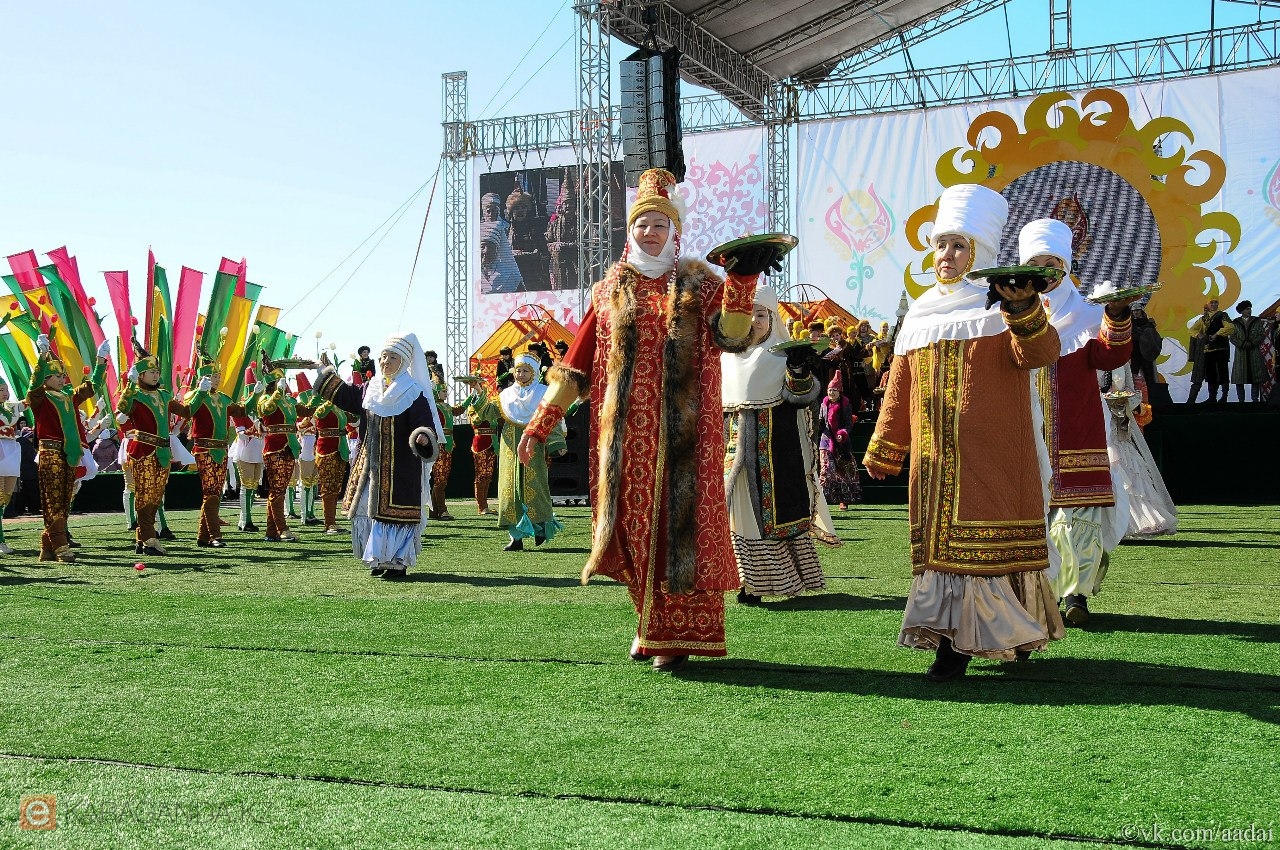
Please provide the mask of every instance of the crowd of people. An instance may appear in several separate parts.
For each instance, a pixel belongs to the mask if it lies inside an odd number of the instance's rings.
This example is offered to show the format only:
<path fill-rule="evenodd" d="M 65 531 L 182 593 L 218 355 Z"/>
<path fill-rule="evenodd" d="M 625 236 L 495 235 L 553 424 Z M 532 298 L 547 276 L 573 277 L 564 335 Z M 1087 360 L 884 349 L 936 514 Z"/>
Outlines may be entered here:
<path fill-rule="evenodd" d="M 452 520 L 444 496 L 451 468 L 455 417 L 466 414 L 472 427 L 476 510 L 508 532 L 507 552 L 548 544 L 564 527 L 551 502 L 549 463 L 566 449 L 565 416 L 584 403 L 589 411 L 592 541 L 581 578 L 604 575 L 625 585 L 638 616 L 630 657 L 672 671 L 693 655 L 726 655 L 725 593 L 748 605 L 825 588 L 820 548 L 840 545 L 828 505 L 844 510 L 861 499 L 863 473 L 877 480 L 909 470 L 909 530 L 913 580 L 898 642 L 936 654 L 928 678 L 942 682 L 964 675 L 971 657 L 1020 660 L 1064 635 L 1064 621 L 1082 625 L 1106 574 L 1109 554 L 1124 536 L 1173 532 L 1178 518 L 1140 433 L 1151 413 L 1132 365 L 1138 322 L 1127 298 L 1101 306 L 1084 299 L 1072 279 L 1072 231 L 1056 219 L 1033 220 L 1020 233 L 1019 258 L 1040 276 L 969 280 L 969 272 L 993 265 L 1009 208 L 1001 195 L 977 184 L 951 187 L 940 198 L 931 239 L 935 281 L 893 328 L 825 321 L 788 327 L 765 275 L 777 268 L 784 247 L 763 239 L 717 257 L 725 272 L 679 253 L 683 223 L 672 174 L 646 171 L 628 217 L 629 239 L 622 257 L 596 286 L 573 343 L 502 351 L 493 385 L 478 376 L 458 377 L 471 392 L 463 404 L 450 406 L 444 370 L 413 334 L 393 336 L 377 353 L 362 346 L 346 381 L 323 355 L 317 368 L 293 378 L 266 357 L 249 367 L 241 399 L 221 394 L 217 363 L 204 357 L 181 398 L 161 387 L 158 358 L 139 349 L 114 406 L 114 429 L 83 420 L 76 408 L 95 393 L 111 351 L 104 342 L 94 370 L 75 388 L 44 337 L 27 404 L 35 417 L 36 481 L 45 521 L 40 559 L 73 562 L 75 545 L 66 524 L 71 498 L 94 458 L 125 471 L 126 511 L 138 553 L 165 555 L 164 491 L 173 466 L 198 469 L 203 500 L 197 545 L 224 547 L 219 504 L 227 491 L 239 492 L 239 530 L 254 533 L 255 491 L 266 488 L 265 543 L 294 541 L 290 518 L 350 537 L 353 554 L 373 576 L 395 581 L 417 565 L 428 520 Z M 7 501 L 24 469 L 16 425 L 23 411 L 0 394 L 0 490 Z M 860 468 L 855 424 L 864 419 L 875 422 Z M 1220 336 L 1225 323 L 1206 313 L 1205 335 Z M 499 484 L 496 512 L 487 499 L 495 473 Z M 338 526 L 339 500 L 350 527 Z"/>

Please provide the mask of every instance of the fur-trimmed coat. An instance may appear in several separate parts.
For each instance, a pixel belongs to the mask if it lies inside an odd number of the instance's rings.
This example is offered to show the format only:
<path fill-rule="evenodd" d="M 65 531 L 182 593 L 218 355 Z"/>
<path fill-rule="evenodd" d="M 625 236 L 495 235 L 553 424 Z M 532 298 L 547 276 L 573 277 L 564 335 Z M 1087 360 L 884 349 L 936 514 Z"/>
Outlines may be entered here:
<path fill-rule="evenodd" d="M 583 577 L 599 572 L 628 584 L 636 592 L 646 592 L 655 586 L 664 592 L 728 591 L 739 584 L 729 533 L 723 475 L 725 448 L 721 403 L 720 350 L 742 350 L 746 340 L 726 340 L 717 329 L 725 282 L 701 261 L 681 261 L 675 281 L 644 278 L 631 264 L 617 263 L 593 289 L 591 304 L 572 349 L 550 377 L 552 382 L 569 382 L 591 402 L 593 444 L 590 453 L 594 529 L 592 549 Z"/>

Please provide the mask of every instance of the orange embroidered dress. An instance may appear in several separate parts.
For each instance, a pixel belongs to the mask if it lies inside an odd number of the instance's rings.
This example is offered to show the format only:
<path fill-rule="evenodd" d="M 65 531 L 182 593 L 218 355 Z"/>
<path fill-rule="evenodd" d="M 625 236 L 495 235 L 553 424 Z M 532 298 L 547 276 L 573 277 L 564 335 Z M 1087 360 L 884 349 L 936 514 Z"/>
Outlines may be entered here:
<path fill-rule="evenodd" d="M 880 418 L 863 463 L 887 474 L 898 474 L 910 454 L 909 501 L 910 538 L 914 579 L 900 641 L 905 647 L 934 648 L 939 637 L 951 638 L 956 650 L 966 654 L 1011 659 L 1015 650 L 1040 649 L 1061 625 L 1052 591 L 1043 575 L 1048 565 L 1043 493 L 1032 427 L 1029 370 L 1056 362 L 1059 351 L 1059 338 L 1038 299 L 1034 307 L 1016 316 L 1004 316 L 1009 329 L 996 335 L 961 340 L 940 339 L 894 358 Z"/>

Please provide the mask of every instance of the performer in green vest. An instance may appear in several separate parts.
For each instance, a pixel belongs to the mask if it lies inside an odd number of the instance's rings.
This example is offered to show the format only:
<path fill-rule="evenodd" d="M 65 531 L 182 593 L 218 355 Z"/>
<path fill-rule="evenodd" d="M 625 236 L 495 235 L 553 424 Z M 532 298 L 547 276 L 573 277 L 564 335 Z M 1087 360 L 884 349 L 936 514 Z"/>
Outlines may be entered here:
<path fill-rule="evenodd" d="M 44 518 L 44 529 L 41 541 L 40 560 L 75 563 L 75 554 L 68 541 L 67 518 L 76 469 L 82 462 L 85 435 L 77 407 L 94 396 L 96 384 L 105 376 L 105 363 L 111 347 L 105 342 L 99 347 L 96 368 L 73 391 L 62 362 L 52 351 L 48 335 L 41 335 L 37 341 L 38 357 L 26 401 L 33 413 L 38 450 L 38 479 Z"/>
<path fill-rule="evenodd" d="M 135 340 L 136 361 L 129 371 L 117 405 L 117 414 L 128 419 L 129 426 L 126 468 L 130 474 L 138 521 L 134 551 L 139 554 L 167 555 L 158 538 L 155 523 L 168 481 L 172 457 L 169 421 L 170 413 L 189 419 L 191 413 L 187 406 L 173 399 L 170 391 L 160 386 L 161 375 L 159 358 L 146 352 Z"/>
<path fill-rule="evenodd" d="M 196 388 L 187 394 L 185 403 L 190 412 L 192 445 L 201 482 L 202 503 L 197 545 L 208 548 L 221 548 L 225 546 L 221 538 L 219 508 L 227 471 L 227 449 L 232 437 L 228 422 L 229 416 L 245 416 L 244 406 L 231 402 L 230 397 L 213 388 L 220 375 L 219 363 L 201 352 Z"/>
<path fill-rule="evenodd" d="M 431 506 L 428 518 L 443 520 L 455 520 L 448 512 L 446 498 L 447 483 L 451 470 L 454 445 L 453 433 L 454 427 L 454 413 L 447 401 L 448 387 L 442 382 L 434 384 L 433 391 L 443 427 L 445 439 L 432 470 L 431 491 Z"/>
<path fill-rule="evenodd" d="M 336 524 L 337 502 L 343 491 L 348 471 L 350 450 L 347 438 L 348 414 L 328 400 L 311 391 L 310 399 L 316 403 L 312 416 L 316 428 L 315 462 L 318 492 L 322 505 L 325 533 L 332 536 L 343 532 Z"/>
<path fill-rule="evenodd" d="M 246 403 L 247 412 L 261 421 L 265 435 L 264 464 L 268 490 L 268 519 L 264 540 L 268 542 L 295 542 L 299 539 L 288 529 L 284 506 L 285 495 L 293 479 L 295 460 L 302 454 L 297 432 L 297 417 L 311 415 L 311 408 L 298 404 L 289 392 L 283 369 L 274 366 L 263 352 L 261 365 L 266 382 L 260 380 L 254 387 L 254 393 Z"/>

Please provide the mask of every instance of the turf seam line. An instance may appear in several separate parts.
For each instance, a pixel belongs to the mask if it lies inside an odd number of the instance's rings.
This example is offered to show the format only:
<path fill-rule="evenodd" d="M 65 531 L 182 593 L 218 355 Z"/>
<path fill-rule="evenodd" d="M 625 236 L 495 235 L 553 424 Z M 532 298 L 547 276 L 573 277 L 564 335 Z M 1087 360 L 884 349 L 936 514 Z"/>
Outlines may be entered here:
<path fill-rule="evenodd" d="M 251 646 L 108 640 L 96 639 L 53 639 L 40 636 L 0 635 L 0 640 L 27 641 L 65 645 L 179 649 L 236 652 L 272 652 L 324 656 L 415 659 L 493 664 L 552 664 L 595 667 L 634 666 L 628 663 L 580 659 L 536 658 L 493 658 L 399 651 L 371 650 L 364 651 L 297 647 Z M 822 666 L 811 667 L 779 664 L 763 667 L 748 660 L 743 663 L 728 662 L 718 665 L 717 670 L 755 671 L 771 675 L 781 672 L 809 675 L 895 677 L 914 676 L 913 672 L 886 670 L 843 670 Z M 1125 681 L 1123 686 L 1178 690 L 1183 689 L 1236 693 L 1280 693 L 1280 685 L 1273 687 L 1261 686 L 1242 691 L 1239 686 L 1192 682 L 1144 681 Z M 968 681 L 988 683 L 1045 684 L 1078 686 L 1086 684 L 1102 687 L 1118 684 L 1109 682 L 1082 682 L 1077 679 L 1042 677 L 1029 678 L 1006 672 L 1002 675 L 975 677 Z M 697 682 L 697 666 L 687 669 L 681 678 Z"/>
<path fill-rule="evenodd" d="M 970 826 L 924 823 L 890 818 L 781 810 L 768 807 L 696 805 L 634 797 L 623 797 L 570 793 L 556 794 L 529 790 L 512 792 L 504 792 L 485 789 L 319 775 L 294 775 L 268 771 L 223 771 L 205 768 L 156 764 L 74 756 L 57 756 L 0 751 L 0 758 L 15 761 L 39 761 L 165 771 L 219 777 L 259 778 L 453 794 L 470 794 L 497 798 L 572 801 L 686 811 L 786 818 L 796 820 L 879 826 L 1013 838 L 1033 838 L 1089 844 L 1113 844 L 1116 839 L 1013 829 L 984 829 Z M 1126 839 L 1124 845 L 1159 850 L 1182 850 L 1181 846 Z"/>
<path fill-rule="evenodd" d="M 532 664 L 560 664 L 572 666 L 615 666 L 614 662 L 584 659 L 534 658 L 500 658 L 382 650 L 352 650 L 279 646 L 250 646 L 109 640 L 86 638 L 55 639 L 42 636 L 0 635 L 0 640 L 15 641 L 31 641 L 67 645 L 204 650 L 236 652 L 269 652 L 329 656 L 404 658 L 416 659 L 484 663 Z M 618 665 L 629 666 L 620 661 Z"/>

